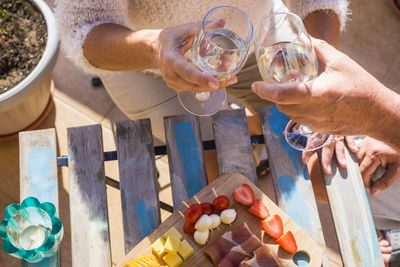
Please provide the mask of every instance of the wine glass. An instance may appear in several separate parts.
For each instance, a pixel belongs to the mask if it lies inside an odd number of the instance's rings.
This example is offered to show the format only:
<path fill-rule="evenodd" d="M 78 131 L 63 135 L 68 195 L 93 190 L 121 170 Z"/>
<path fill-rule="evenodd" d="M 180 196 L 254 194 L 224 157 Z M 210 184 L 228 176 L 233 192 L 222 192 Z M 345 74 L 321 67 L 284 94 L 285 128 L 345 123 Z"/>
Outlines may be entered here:
<path fill-rule="evenodd" d="M 277 83 L 281 84 L 295 82 L 305 82 L 310 81 L 317 77 L 318 73 L 318 61 L 310 38 L 300 17 L 292 13 L 285 12 L 274 13 L 262 19 L 257 25 L 255 31 L 256 56 L 259 70 L 265 82 L 270 83 Z M 328 134 L 314 132 L 307 127 L 290 120 L 285 129 L 285 138 L 289 145 L 298 150 L 305 151 L 310 151 L 318 149 L 325 145 L 332 137 Z"/>
<path fill-rule="evenodd" d="M 240 9 L 230 6 L 219 6 L 210 10 L 204 17 L 201 30 L 196 35 L 191 46 L 192 63 L 204 72 L 211 74 L 220 81 L 226 81 L 239 72 L 244 65 L 249 53 L 251 42 L 253 35 L 253 25 L 249 17 Z M 183 107 L 189 112 L 198 116 L 204 116 L 211 115 L 219 111 L 222 107 L 226 98 L 226 93 L 224 88 L 219 90 L 207 92 L 199 92 L 185 91 L 178 93 L 179 100 Z"/>

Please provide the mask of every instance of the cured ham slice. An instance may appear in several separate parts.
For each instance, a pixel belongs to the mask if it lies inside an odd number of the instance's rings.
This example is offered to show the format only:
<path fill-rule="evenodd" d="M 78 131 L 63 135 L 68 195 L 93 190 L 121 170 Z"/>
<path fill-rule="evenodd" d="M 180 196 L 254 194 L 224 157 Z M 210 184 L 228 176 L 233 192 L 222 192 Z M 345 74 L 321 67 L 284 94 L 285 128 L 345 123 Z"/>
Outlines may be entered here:
<path fill-rule="evenodd" d="M 217 267 L 235 267 L 239 266 L 242 261 L 245 260 L 249 259 L 253 257 L 253 251 L 256 251 L 255 250 L 263 245 L 259 239 L 254 235 L 251 236 L 251 237 L 240 245 L 234 246 L 229 252 L 220 262 Z"/>
<path fill-rule="evenodd" d="M 215 265 L 216 267 L 224 257 L 230 252 L 233 247 L 238 246 L 245 242 L 253 235 L 250 230 L 247 224 L 245 223 L 235 228 L 231 231 L 227 232 L 217 240 L 217 241 L 204 251 L 205 254 L 209 256 Z"/>
<path fill-rule="evenodd" d="M 266 245 L 262 245 L 261 247 L 257 248 L 254 252 L 254 257 L 250 259 L 241 262 L 240 265 L 236 265 L 236 266 L 243 267 L 276 267 L 281 266 L 278 259 L 275 257 Z"/>

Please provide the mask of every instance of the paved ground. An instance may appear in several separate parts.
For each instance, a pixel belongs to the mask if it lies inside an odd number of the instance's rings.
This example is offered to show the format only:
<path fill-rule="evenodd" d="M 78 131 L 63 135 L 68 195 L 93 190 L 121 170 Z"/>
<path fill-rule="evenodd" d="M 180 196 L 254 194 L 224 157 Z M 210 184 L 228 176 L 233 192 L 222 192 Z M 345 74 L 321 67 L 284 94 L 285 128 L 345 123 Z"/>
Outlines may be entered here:
<path fill-rule="evenodd" d="M 351 5 L 352 14 L 346 30 L 343 34 L 341 41 L 340 49 L 349 55 L 385 84 L 400 93 L 400 19 L 391 8 L 388 0 L 382 1 L 372 1 L 352 0 Z M 104 151 L 115 150 L 114 130 L 113 125 L 116 121 L 127 119 L 120 111 L 102 88 L 93 88 L 90 84 L 91 77 L 83 73 L 60 53 L 53 75 L 56 86 L 55 97 L 55 107 L 40 128 L 48 128 L 55 127 L 57 131 L 59 155 L 66 155 L 66 128 L 76 126 L 101 123 L 103 127 Z M 19 201 L 19 175 L 18 140 L 0 143 L 0 211 L 3 211 L 8 204 Z M 118 261 L 123 255 L 123 242 L 121 212 L 119 191 L 107 186 L 113 262 Z M 69 224 L 68 183 L 67 169 L 63 166 L 59 180 L 60 202 L 60 216 L 65 225 L 65 235 L 62 245 L 62 260 L 63 266 L 70 266 L 70 228 Z M 319 205 L 321 217 L 329 251 L 330 259 L 334 266 L 338 265 L 338 251 L 328 207 L 323 204 Z M 168 163 L 166 157 L 156 162 L 161 174 L 160 183 L 160 199 L 168 203 L 172 203 L 169 179 Z M 0 250 L 0 266 L 18 266 L 18 262 Z M 106 175 L 118 179 L 118 172 L 116 162 L 106 162 Z M 273 197 L 270 177 L 266 176 L 260 178 L 260 186 Z M 164 220 L 169 214 L 165 211 L 162 215 Z M 4 215 L 0 215 L 1 221 Z"/>

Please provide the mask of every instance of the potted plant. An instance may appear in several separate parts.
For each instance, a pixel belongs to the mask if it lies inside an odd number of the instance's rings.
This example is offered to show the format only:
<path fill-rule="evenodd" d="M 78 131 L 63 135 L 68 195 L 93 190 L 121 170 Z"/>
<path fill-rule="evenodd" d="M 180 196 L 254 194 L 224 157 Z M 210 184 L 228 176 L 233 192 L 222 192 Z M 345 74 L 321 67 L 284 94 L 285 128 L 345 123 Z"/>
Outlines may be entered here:
<path fill-rule="evenodd" d="M 52 100 L 50 95 L 51 75 L 58 53 L 58 35 L 55 18 L 49 6 L 42 0 L 0 0 L 0 51 L 3 51 L 0 55 L 0 141 L 16 135 L 19 131 L 31 128 L 45 117 L 52 105 Z"/>

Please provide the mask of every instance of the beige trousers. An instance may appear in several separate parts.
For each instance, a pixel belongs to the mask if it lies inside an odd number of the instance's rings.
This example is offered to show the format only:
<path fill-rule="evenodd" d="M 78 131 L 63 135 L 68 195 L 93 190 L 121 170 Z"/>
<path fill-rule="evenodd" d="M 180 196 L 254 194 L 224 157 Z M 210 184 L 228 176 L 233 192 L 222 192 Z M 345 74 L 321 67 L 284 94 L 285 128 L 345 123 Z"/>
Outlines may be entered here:
<path fill-rule="evenodd" d="M 157 74 L 130 71 L 128 72 L 119 72 L 105 77 L 101 77 L 103 83 L 109 95 L 120 109 L 131 119 L 150 118 L 152 127 L 153 135 L 159 139 L 165 142 L 165 136 L 163 118 L 167 116 L 183 114 L 190 114 L 180 105 L 176 92 L 168 87 L 164 81 Z M 255 55 L 251 53 L 244 67 L 238 75 L 238 83 L 227 88 L 228 99 L 234 100 L 235 99 L 254 113 L 258 113 L 258 109 L 263 105 L 268 105 L 270 102 L 263 100 L 253 93 L 250 88 L 253 81 L 262 80 L 257 67 Z M 211 123 L 210 117 L 200 117 L 201 131 L 203 140 L 209 140 L 214 138 Z M 225 102 L 224 109 L 229 108 Z"/>

